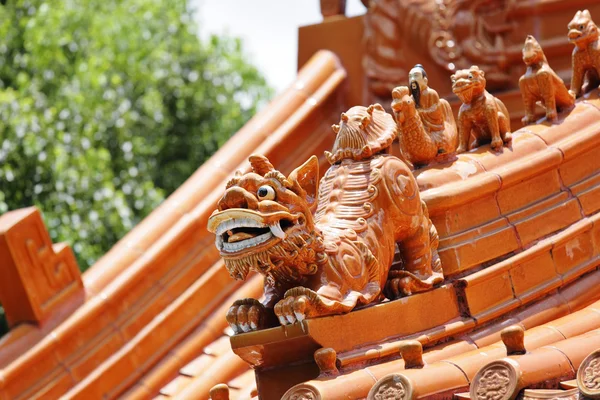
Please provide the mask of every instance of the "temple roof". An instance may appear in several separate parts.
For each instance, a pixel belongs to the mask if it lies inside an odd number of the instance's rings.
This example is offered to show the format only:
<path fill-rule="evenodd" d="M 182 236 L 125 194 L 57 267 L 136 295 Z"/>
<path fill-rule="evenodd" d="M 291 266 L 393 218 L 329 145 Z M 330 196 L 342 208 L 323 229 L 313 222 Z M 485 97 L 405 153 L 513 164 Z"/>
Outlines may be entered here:
<path fill-rule="evenodd" d="M 158 208 L 85 273 L 78 275 L 68 246 L 51 243 L 36 209 L 10 212 L 0 217 L 0 260 L 32 275 L 34 283 L 54 288 L 38 307 L 24 308 L 23 321 L 0 340 L 0 399 L 60 398 L 71 399 L 110 398 L 208 399 L 212 387 L 225 382 L 231 399 L 251 399 L 258 395 L 254 369 L 265 374 L 261 398 L 375 398 L 384 392 L 400 398 L 451 398 L 486 397 L 485 372 L 494 368 L 507 376 L 504 388 L 508 400 L 524 389 L 529 398 L 543 398 L 549 394 L 535 389 L 545 385 L 555 388 L 559 397 L 572 397 L 577 371 L 589 369 L 600 345 L 600 105 L 596 90 L 579 99 L 574 109 L 560 114 L 556 125 L 545 121 L 513 131 L 513 144 L 499 153 L 489 152 L 489 145 L 460 155 L 455 159 L 414 171 L 421 193 L 440 236 L 439 254 L 447 281 L 431 291 L 362 308 L 345 315 L 310 319 L 296 324 L 236 335 L 227 326 L 225 314 L 235 299 L 262 296 L 262 278 L 254 274 L 243 283 L 230 279 L 205 225 L 234 170 L 248 171 L 247 157 L 254 153 L 263 154 L 285 174 L 315 153 L 326 168 L 325 151 L 331 150 L 335 139 L 330 127 L 348 107 L 348 69 L 333 52 L 319 51 L 303 67 L 290 87 L 256 116 Z M 48 285 L 39 269 L 48 275 L 51 267 L 41 261 L 49 253 L 67 276 L 56 285 Z M 36 269 L 4 249 L 24 249 L 29 241 L 37 244 Z M 509 336 L 520 326 L 526 353 L 511 352 Z M 424 366 L 406 366 L 407 348 L 420 348 Z M 498 94 L 508 105 L 516 103 L 514 90 Z M 322 349 L 334 357 L 333 365 L 312 354 Z M 36 305 L 34 295 L 21 294 Z"/>

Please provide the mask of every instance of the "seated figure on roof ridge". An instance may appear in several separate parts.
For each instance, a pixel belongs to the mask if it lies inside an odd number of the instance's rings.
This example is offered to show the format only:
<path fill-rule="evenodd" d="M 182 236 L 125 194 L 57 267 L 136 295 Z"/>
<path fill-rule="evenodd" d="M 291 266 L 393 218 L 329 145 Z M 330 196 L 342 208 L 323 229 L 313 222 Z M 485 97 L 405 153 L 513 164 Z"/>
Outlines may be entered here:
<path fill-rule="evenodd" d="M 276 170 L 265 156 L 250 156 L 252 172 L 237 175 L 229 182 L 217 209 L 209 219 L 208 229 L 216 235 L 216 245 L 231 275 L 243 280 L 251 270 L 265 275 L 265 297 L 262 303 L 254 299 L 243 299 L 235 302 L 227 316 L 228 322 L 236 333 L 260 329 L 269 325 L 269 318 L 275 314 L 283 326 L 309 318 L 349 312 L 358 306 L 365 305 L 382 299 L 384 294 L 391 299 L 430 289 L 444 279 L 437 251 L 438 234 L 428 215 L 427 207 L 420 197 L 417 183 L 406 163 L 387 153 L 396 135 L 396 124 L 379 104 L 368 107 L 357 106 L 342 114 L 340 124 L 332 126 L 337 135 L 332 152 L 325 152 L 331 166 L 319 184 L 318 162 L 315 155 L 287 176 Z M 402 259 L 401 268 L 390 270 L 397 247 Z"/>
<path fill-rule="evenodd" d="M 426 70 L 418 63 L 409 73 L 409 87 L 402 86 L 395 88 L 392 92 L 393 101 L 392 106 L 398 125 L 398 133 L 401 152 L 415 166 L 425 165 L 439 158 L 447 159 L 449 155 L 454 154 L 458 145 L 457 128 L 451 108 L 447 100 L 441 99 L 436 91 L 428 86 L 428 80 Z"/>

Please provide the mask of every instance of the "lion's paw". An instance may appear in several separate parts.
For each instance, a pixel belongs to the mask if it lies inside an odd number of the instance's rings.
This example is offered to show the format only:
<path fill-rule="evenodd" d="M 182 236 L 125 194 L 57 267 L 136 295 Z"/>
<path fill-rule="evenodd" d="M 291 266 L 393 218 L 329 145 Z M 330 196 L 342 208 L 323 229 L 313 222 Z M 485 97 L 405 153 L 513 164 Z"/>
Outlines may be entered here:
<path fill-rule="evenodd" d="M 557 111 L 553 110 L 551 110 L 546 112 L 546 117 L 547 121 L 554 121 L 556 120 L 558 115 L 557 116 Z"/>
<path fill-rule="evenodd" d="M 578 93 L 574 90 L 568 90 L 569 96 L 574 99 L 576 99 L 578 95 Z"/>
<path fill-rule="evenodd" d="M 266 316 L 266 308 L 257 300 L 248 298 L 235 301 L 228 311 L 226 318 L 229 325 L 236 334 L 246 332 L 255 331 L 264 327 Z"/>
<path fill-rule="evenodd" d="M 493 140 L 492 140 L 491 144 L 491 148 L 498 151 L 499 150 L 502 148 L 503 144 L 503 143 L 502 139 L 498 138 Z"/>
<path fill-rule="evenodd" d="M 285 293 L 285 297 L 276 304 L 274 310 L 275 314 L 278 318 L 281 325 L 287 325 L 292 324 L 298 321 L 300 322 L 309 317 L 318 316 L 319 310 L 323 307 L 323 303 L 318 294 L 312 290 L 302 287 L 298 287 L 289 290 Z"/>
<path fill-rule="evenodd" d="M 536 122 L 535 116 L 531 115 L 527 115 L 523 117 L 522 120 L 523 125 L 528 125 L 532 124 Z"/>

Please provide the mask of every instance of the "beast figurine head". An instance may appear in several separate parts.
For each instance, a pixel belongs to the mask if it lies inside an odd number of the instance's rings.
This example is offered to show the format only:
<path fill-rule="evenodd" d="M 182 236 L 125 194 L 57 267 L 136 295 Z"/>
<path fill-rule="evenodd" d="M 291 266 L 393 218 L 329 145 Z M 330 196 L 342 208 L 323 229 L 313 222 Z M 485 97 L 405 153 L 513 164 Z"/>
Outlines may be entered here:
<path fill-rule="evenodd" d="M 452 91 L 457 95 L 461 102 L 466 104 L 471 103 L 473 99 L 478 97 L 485 91 L 486 85 L 486 81 L 484 71 L 477 66 L 470 66 L 472 68 L 460 70 L 451 76 L 452 84 Z"/>
<path fill-rule="evenodd" d="M 324 260 L 322 236 L 315 229 L 312 212 L 316 206 L 318 183 L 318 161 L 314 155 L 301 166 L 296 169 L 287 177 L 275 169 L 265 156 L 254 155 L 249 158 L 253 171 L 245 174 L 238 173 L 227 183 L 225 193 L 218 202 L 218 209 L 209 217 L 208 230 L 216 235 L 215 243 L 231 276 L 237 279 L 244 279 L 250 270 L 256 271 L 266 276 L 269 281 L 294 282 L 306 275 L 315 274 L 318 264 Z"/>
<path fill-rule="evenodd" d="M 409 120 L 417 117 L 417 112 L 416 108 L 415 99 L 411 95 L 411 91 L 408 87 L 404 86 L 400 86 L 393 89 L 392 94 L 393 101 L 391 106 L 397 120 L 401 125 L 405 120 Z"/>
<path fill-rule="evenodd" d="M 571 43 L 576 44 L 586 44 L 589 42 L 597 40 L 599 36 L 598 28 L 592 20 L 590 12 L 587 10 L 582 11 L 578 11 L 568 25 L 569 32 L 568 33 L 568 38 Z"/>
<path fill-rule="evenodd" d="M 524 63 L 528 66 L 536 65 L 547 64 L 547 60 L 543 51 L 543 50 L 538 42 L 532 35 L 528 35 L 525 41 L 524 46 L 522 50 L 523 59 Z"/>

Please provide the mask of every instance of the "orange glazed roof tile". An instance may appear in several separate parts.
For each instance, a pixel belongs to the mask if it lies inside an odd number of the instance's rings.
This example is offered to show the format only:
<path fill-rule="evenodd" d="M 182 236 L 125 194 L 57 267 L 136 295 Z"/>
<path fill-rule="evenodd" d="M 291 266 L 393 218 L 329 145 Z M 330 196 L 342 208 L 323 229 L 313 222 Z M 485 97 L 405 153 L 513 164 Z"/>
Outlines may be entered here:
<path fill-rule="evenodd" d="M 366 374 L 361 369 L 352 371 L 345 375 L 332 379 L 325 378 L 307 382 L 308 386 L 326 398 L 335 398 L 330 396 L 344 387 L 344 382 L 352 382 L 357 375 L 368 375 L 371 379 L 366 379 L 363 386 L 355 384 L 352 389 L 340 392 L 352 398 L 361 398 L 365 397 L 376 381 L 391 373 L 407 373 L 410 378 L 415 374 L 430 374 L 428 376 L 440 376 L 436 370 L 428 370 L 429 366 L 436 365 L 449 373 L 448 377 L 456 376 L 454 389 L 463 390 L 469 383 L 472 376 L 488 361 L 506 356 L 506 349 L 499 340 L 499 333 L 503 328 L 512 324 L 518 324 L 523 315 L 527 315 L 531 310 L 524 309 L 502 322 L 485 327 L 447 344 L 438 345 L 425 350 L 423 357 L 427 365 L 423 370 L 409 370 L 403 371 L 404 365 L 401 359 L 368 367 Z M 581 310 L 525 331 L 525 347 L 530 350 L 557 342 L 566 338 L 587 333 L 592 330 L 600 328 L 600 302 L 596 302 Z M 440 381 L 436 379 L 414 378 L 414 385 L 435 385 L 430 389 L 426 386 L 419 390 L 432 390 L 431 394 L 451 387 L 449 381 Z M 459 368 L 461 374 L 454 374 L 455 367 Z M 469 377 L 468 382 L 461 379 L 465 376 Z M 568 330 L 569 335 L 564 335 L 563 330 Z M 600 276 L 600 272 L 596 271 L 593 275 Z M 600 294 L 596 293 L 596 299 L 600 298 Z M 573 321 L 578 321 L 577 325 L 573 325 Z M 557 314 L 561 310 L 556 309 Z M 599 341 L 596 346 L 600 347 Z M 293 392 L 288 395 L 292 396 Z"/>
<path fill-rule="evenodd" d="M 209 255 L 174 256 L 189 266 L 181 270 L 180 276 L 156 275 L 157 269 L 146 269 L 147 276 L 133 286 L 127 285 L 138 274 L 135 262 L 68 318 L 51 337 L 55 342 L 49 342 L 47 337 L 16 363 L 1 371 L 5 373 L 2 390 L 12 398 L 22 398 L 33 393 L 51 396 L 62 393 L 65 398 L 86 398 L 96 396 L 139 398 L 155 395 L 159 398 L 207 398 L 210 388 L 220 382 L 229 382 L 231 398 L 251 398 L 256 392 L 247 364 L 229 350 L 229 340 L 222 334 L 226 326 L 223 316 L 233 298 L 256 297 L 260 292 L 260 277 L 255 277 L 241 287 L 227 277 L 219 261 L 207 269 L 200 269 L 201 274 L 191 286 L 184 283 L 193 269 Z M 455 314 L 446 316 L 447 322 L 440 331 L 438 323 L 413 335 L 426 346 L 424 358 L 428 366 L 421 372 L 407 372 L 415 385 L 432 383 L 429 379 L 417 378 L 431 368 L 447 369 L 446 381 L 439 381 L 444 391 L 467 390 L 470 382 L 463 379 L 465 373 L 473 375 L 483 363 L 461 362 L 471 350 L 477 356 L 485 345 L 487 357 L 507 355 L 500 344 L 494 344 L 502 327 L 519 322 L 532 329 L 526 332 L 526 343 L 531 350 L 600 327 L 600 315 L 597 304 L 565 317 L 569 323 L 547 323 L 550 318 L 573 312 L 600 297 L 592 288 L 600 282 L 600 272 L 586 273 L 598 266 L 599 242 L 598 204 L 591 203 L 587 211 L 579 211 L 570 227 L 561 220 L 547 236 L 548 229 L 536 232 L 538 242 L 513 256 L 490 267 L 478 271 L 479 265 L 493 260 L 493 256 L 461 264 L 476 272 L 454 281 L 460 293 Z M 588 167 L 581 172 L 565 169 L 570 175 L 563 178 L 563 158 L 553 164 L 544 163 L 547 145 L 543 144 L 534 149 L 532 169 L 539 163 L 544 164 L 540 172 L 490 187 L 496 201 L 502 201 L 503 192 L 514 199 L 514 186 L 532 179 L 547 188 L 539 200 L 534 193 L 524 192 L 525 199 L 507 209 L 532 210 L 505 226 L 493 221 L 504 213 L 486 215 L 487 220 L 479 218 L 473 225 L 442 225 L 441 251 L 457 249 L 463 242 L 486 239 L 469 231 L 494 224 L 487 234 L 493 237 L 507 227 L 519 236 L 517 220 L 534 221 L 544 215 L 546 208 L 569 201 L 567 197 L 556 203 L 544 204 L 549 195 L 564 190 L 562 185 L 551 187 L 553 181 L 566 179 L 567 185 L 576 186 L 588 181 L 582 194 L 596 190 L 596 169 Z M 378 379 L 395 370 L 402 371 L 403 360 L 385 361 L 395 357 L 404 338 L 400 337 L 361 349 L 341 348 L 337 356 L 342 368 L 342 376 L 332 381 L 325 377 L 320 381 L 327 399 L 350 389 L 357 396 L 365 396 Z M 56 348 L 58 359 L 75 364 L 63 375 L 56 369 L 59 364 L 39 364 L 38 368 L 47 368 L 51 375 L 38 374 L 37 381 L 24 380 L 18 385 L 10 384 L 19 365 L 54 343 L 58 343 L 71 326 L 81 326 L 79 333 L 92 332 L 103 324 L 82 321 L 106 314 L 107 324 L 97 342 L 83 340 L 63 349 Z M 424 169 L 416 173 L 426 199 L 433 202 L 432 217 L 444 219 L 464 204 L 485 203 L 485 190 L 458 200 L 437 209 L 433 199 L 455 189 L 442 178 L 439 185 L 428 179 L 430 169 Z M 187 214 L 161 239 L 164 246 L 190 247 L 194 241 L 180 241 L 185 235 L 183 229 L 199 227 L 192 214 Z M 496 292 L 499 288 L 494 277 L 509 277 L 512 287 L 507 298 L 488 299 L 482 304 L 477 296 L 471 300 L 471 292 L 481 284 L 484 291 L 489 281 Z M 502 154 L 506 161 L 491 167 L 478 160 L 472 180 L 512 164 L 513 151 Z M 519 267 L 534 272 L 528 265 L 535 265 L 539 276 L 529 275 L 528 280 L 519 283 Z M 78 360 L 91 349 L 98 349 L 94 355 L 97 360 L 90 367 Z M 386 304 L 349 314 L 343 318 L 353 318 L 379 308 L 385 312 L 391 310 Z M 532 135 L 516 132 L 516 143 L 538 143 Z M 503 321 L 481 326 L 513 308 L 517 310 Z M 575 149 L 578 140 L 587 141 L 587 137 L 566 137 L 562 140 Z M 125 304 L 116 304 L 109 300 L 126 289 Z M 577 242 L 577 257 L 566 255 L 566 247 Z M 340 378 L 348 376 L 353 385 L 340 391 Z M 20 331 L 13 331 L 4 341 L 9 349 Z M 586 110 L 598 100 L 589 98 L 578 108 Z M 453 342 L 434 344 L 446 336 L 457 336 Z M 540 259 L 550 263 L 548 273 L 540 269 Z M 416 386 L 421 394 L 440 389 Z M 355 368 L 365 363 L 380 362 L 364 370 Z M 467 164 L 474 161 L 472 154 L 458 160 Z M 558 289 L 558 293 L 526 305 Z M 417 295 L 424 298 L 435 295 L 435 291 Z M 144 303 L 159 307 L 154 313 Z M 215 253 L 208 247 L 208 253 L 216 261 Z M 143 254 L 141 261 L 155 258 Z M 314 322 L 326 327 L 325 319 Z M 586 159 L 586 149 L 577 153 Z M 326 382 L 336 383 L 329 390 Z M 206 240 L 192 235 L 197 242 Z M 456 382 L 450 371 L 456 371 Z M 207 288 L 219 288 L 215 293 Z M 576 113 L 572 118 L 583 118 Z"/>
<path fill-rule="evenodd" d="M 286 174 L 315 153 L 325 168 L 324 151 L 331 150 L 335 138 L 329 127 L 348 106 L 347 72 L 335 54 L 321 50 L 301 70 L 295 82 L 243 128 L 168 199 L 83 275 L 72 277 L 84 287 L 57 302 L 35 323 L 21 323 L 0 341 L 0 400 L 42 398 L 208 399 L 212 387 L 217 398 L 244 399 L 344 399 L 375 398 L 385 392 L 398 399 L 431 398 L 486 398 L 486 371 L 500 371 L 506 390 L 502 400 L 511 400 L 521 392 L 529 399 L 548 398 L 537 387 L 546 386 L 563 391 L 557 394 L 569 398 L 578 368 L 587 356 L 600 347 L 600 101 L 596 90 L 579 99 L 574 109 L 560 114 L 558 124 L 543 122 L 514 131 L 512 145 L 495 154 L 486 146 L 460 155 L 448 163 L 428 166 L 413 172 L 440 237 L 439 254 L 447 281 L 431 291 L 362 308 L 348 314 L 305 320 L 300 323 L 232 336 L 224 316 L 235 299 L 261 297 L 262 277 L 253 275 L 244 284 L 230 279 L 205 225 L 234 170 L 249 170 L 248 156 L 253 153 L 265 154 L 276 167 Z M 525 354 L 508 354 L 501 331 L 516 325 L 523 327 Z M 24 210 L 5 214 L 0 221 L 0 229 L 25 221 Z M 534 7 L 541 13 L 572 7 L 563 1 L 547 0 Z M 510 108 L 521 107 L 519 92 L 509 91 L 498 95 Z M 523 20 L 534 5 L 519 4 L 512 13 Z M 71 252 L 65 245 L 45 243 L 59 257 Z M 564 43 L 545 37 L 556 53 L 566 48 Z M 332 18 L 325 23 L 342 30 L 343 19 Z M 418 367 L 421 347 L 424 366 Z M 521 48 L 508 52 L 519 55 Z"/>

